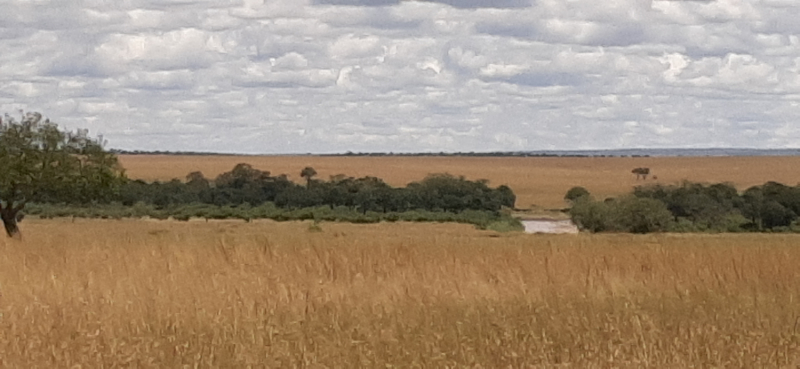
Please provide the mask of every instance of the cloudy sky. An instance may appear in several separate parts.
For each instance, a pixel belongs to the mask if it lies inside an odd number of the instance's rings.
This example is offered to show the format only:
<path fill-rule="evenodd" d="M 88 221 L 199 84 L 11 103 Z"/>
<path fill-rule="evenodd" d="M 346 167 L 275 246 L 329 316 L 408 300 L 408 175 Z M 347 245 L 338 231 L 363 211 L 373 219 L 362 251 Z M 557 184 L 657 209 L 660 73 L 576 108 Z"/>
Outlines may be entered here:
<path fill-rule="evenodd" d="M 738 147 L 771 148 L 800 147 L 800 3 L 795 0 L 716 0 L 712 1 L 602 0 L 444 0 L 420 1 L 378 0 L 0 0 L 0 112 L 38 111 L 67 128 L 87 128 L 108 138 L 110 148 L 260 153 L 398 152 L 583 149 L 651 147 Z"/>

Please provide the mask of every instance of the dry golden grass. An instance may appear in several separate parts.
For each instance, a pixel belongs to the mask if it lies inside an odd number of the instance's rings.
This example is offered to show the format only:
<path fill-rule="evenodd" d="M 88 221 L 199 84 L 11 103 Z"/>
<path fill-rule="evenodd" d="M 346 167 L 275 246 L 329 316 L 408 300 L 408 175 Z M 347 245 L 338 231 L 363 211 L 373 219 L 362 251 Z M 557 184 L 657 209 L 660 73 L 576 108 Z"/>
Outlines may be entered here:
<path fill-rule="evenodd" d="M 338 367 L 501 367 L 672 368 L 695 367 L 793 367 L 800 363 L 800 304 L 796 303 L 800 292 L 800 235 L 594 235 L 552 236 L 515 234 L 501 237 L 458 224 L 322 224 L 323 232 L 310 232 L 308 223 L 241 222 L 59 221 L 26 220 L 24 241 L 0 240 L 0 367 Z"/>
<path fill-rule="evenodd" d="M 711 183 L 728 181 L 734 183 L 741 189 L 768 181 L 776 181 L 791 185 L 800 184 L 800 171 L 795 170 L 800 164 L 800 157 L 694 157 L 672 158 L 485 158 L 463 157 L 336 157 L 302 156 L 134 156 L 124 155 L 119 158 L 131 178 L 150 180 L 167 180 L 178 177 L 182 178 L 191 171 L 201 171 L 208 177 L 212 178 L 225 171 L 229 171 L 237 163 L 245 162 L 276 174 L 285 174 L 298 181 L 300 170 L 306 166 L 313 166 L 324 180 L 334 174 L 345 174 L 356 177 L 371 176 L 382 178 L 392 185 L 399 186 L 424 178 L 427 174 L 447 172 L 456 175 L 463 175 L 470 179 L 489 179 L 493 185 L 508 184 L 518 196 L 517 206 L 526 208 L 535 205 L 546 207 L 564 207 L 563 196 L 571 186 L 584 186 L 598 197 L 615 196 L 630 192 L 633 186 L 645 183 L 660 183 L 671 184 L 686 180 Z M 637 181 L 631 170 L 636 167 L 649 167 L 658 180 Z"/>

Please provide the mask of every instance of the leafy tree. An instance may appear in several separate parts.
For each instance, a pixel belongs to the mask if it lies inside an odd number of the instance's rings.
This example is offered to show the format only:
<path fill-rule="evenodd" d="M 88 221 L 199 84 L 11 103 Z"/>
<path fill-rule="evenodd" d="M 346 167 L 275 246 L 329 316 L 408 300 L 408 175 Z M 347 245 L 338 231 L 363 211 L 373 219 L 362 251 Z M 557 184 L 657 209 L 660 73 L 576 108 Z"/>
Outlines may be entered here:
<path fill-rule="evenodd" d="M 516 196 L 511 188 L 506 185 L 500 185 L 495 191 L 495 196 L 499 201 L 501 205 L 511 209 L 515 208 Z"/>
<path fill-rule="evenodd" d="M 797 219 L 797 215 L 792 211 L 776 201 L 770 200 L 763 205 L 761 217 L 764 227 L 770 229 L 778 227 L 785 227 L 790 226 L 793 221 Z"/>
<path fill-rule="evenodd" d="M 650 168 L 642 167 L 637 167 L 639 168 L 634 168 L 631 172 L 636 175 L 637 180 L 640 178 L 646 180 L 648 175 L 650 174 Z"/>
<path fill-rule="evenodd" d="M 12 236 L 19 233 L 18 222 L 21 218 L 21 212 L 29 202 L 59 202 L 72 203 L 107 202 L 119 195 L 119 186 L 125 181 L 123 172 L 115 155 L 104 149 L 102 140 L 90 138 L 87 131 L 65 132 L 38 113 L 27 113 L 22 115 L 19 121 L 7 115 L 0 119 L 0 174 L 0 213 L 7 235 Z"/>
<path fill-rule="evenodd" d="M 572 188 L 565 194 L 564 199 L 571 203 L 575 203 L 579 199 L 585 197 L 590 197 L 590 192 L 583 187 L 577 186 Z"/>
<path fill-rule="evenodd" d="M 621 232 L 644 233 L 666 231 L 672 223 L 672 216 L 663 202 L 650 198 L 640 198 L 632 196 L 628 196 L 617 200 L 594 201 L 587 197 L 581 197 L 575 202 L 570 210 L 570 215 L 573 221 L 579 228 L 593 232 Z"/>
<path fill-rule="evenodd" d="M 666 186 L 660 185 L 638 186 L 634 189 L 634 196 L 641 198 L 649 198 L 663 202 L 672 214 L 676 222 L 683 218 L 702 228 L 711 229 L 725 228 L 727 219 L 735 213 L 734 208 L 740 204 L 741 200 L 736 189 L 731 184 L 723 183 L 708 186 L 697 183 L 684 182 L 678 186 Z"/>
<path fill-rule="evenodd" d="M 202 172 L 197 171 L 189 173 L 186 177 L 186 186 L 191 192 L 198 193 L 209 190 L 210 188 L 210 180 L 206 179 Z"/>
<path fill-rule="evenodd" d="M 653 199 L 643 198 L 639 198 L 631 196 L 610 203 L 611 205 L 611 215 L 617 229 L 633 233 L 646 233 L 667 231 L 672 222 L 672 215 L 663 202 Z"/>
<path fill-rule="evenodd" d="M 706 193 L 711 197 L 718 202 L 722 204 L 730 207 L 734 207 L 738 205 L 741 199 L 737 190 L 732 183 L 718 183 L 710 186 L 706 189 Z"/>
<path fill-rule="evenodd" d="M 763 192 L 760 187 L 756 186 L 747 189 L 742 195 L 743 203 L 741 209 L 742 215 L 749 219 L 754 226 L 759 230 L 763 230 L 762 214 L 763 216 L 765 201 Z"/>
<path fill-rule="evenodd" d="M 761 186 L 765 198 L 776 202 L 795 213 L 796 214 L 800 214 L 800 190 L 796 187 L 791 187 L 775 182 L 770 181 Z"/>
<path fill-rule="evenodd" d="M 358 209 L 364 214 L 368 211 L 380 211 L 386 209 L 384 198 L 385 190 L 391 187 L 381 179 L 376 177 L 364 177 L 355 181 L 356 191 L 354 198 L 355 203 Z"/>
<path fill-rule="evenodd" d="M 300 174 L 301 178 L 305 178 L 306 180 L 306 188 L 310 188 L 313 177 L 317 175 L 317 173 L 315 169 L 311 167 L 305 167 L 301 172 Z"/>
<path fill-rule="evenodd" d="M 753 225 L 759 230 L 788 226 L 797 218 L 797 214 L 788 207 L 793 205 L 792 196 L 794 189 L 774 182 L 769 182 L 762 186 L 755 186 L 747 189 L 742 196 L 743 203 L 741 209 L 742 215 L 750 219 Z"/>
<path fill-rule="evenodd" d="M 587 197 L 579 197 L 573 204 L 569 211 L 571 219 L 580 229 L 589 231 L 594 233 L 612 230 L 610 215 L 610 210 L 609 203 L 598 201 L 594 201 Z"/>
<path fill-rule="evenodd" d="M 445 211 L 457 213 L 469 209 L 497 212 L 504 206 L 513 207 L 516 197 L 508 186 L 502 186 L 497 189 L 491 189 L 486 180 L 470 181 L 461 176 L 457 177 L 446 173 L 444 174 L 431 174 L 419 182 L 410 183 L 405 189 L 413 193 L 411 207 L 435 211 Z"/>
<path fill-rule="evenodd" d="M 231 171 L 220 174 L 215 180 L 215 187 L 209 191 L 208 200 L 204 200 L 218 205 L 233 204 L 237 205 L 245 202 L 255 206 L 268 201 L 274 201 L 278 194 L 294 185 L 288 179 L 284 174 L 276 177 L 270 176 L 270 171 L 263 171 L 253 168 L 250 164 L 240 163 L 235 166 Z"/>
<path fill-rule="evenodd" d="M 153 203 L 153 192 L 151 189 L 152 184 L 149 184 L 142 180 L 128 180 L 120 187 L 120 200 L 124 206 L 132 206 L 138 202 L 147 203 Z"/>
<path fill-rule="evenodd" d="M 215 180 L 216 187 L 221 188 L 225 188 L 244 189 L 260 183 L 264 181 L 269 177 L 270 173 L 269 171 L 263 171 L 253 168 L 251 164 L 241 163 L 235 166 L 231 171 L 220 174 Z"/>
<path fill-rule="evenodd" d="M 186 177 L 186 181 L 183 187 L 187 193 L 186 199 L 187 198 L 194 202 L 208 202 L 211 197 L 211 181 L 204 176 L 202 172 L 196 171 L 189 173 Z"/>

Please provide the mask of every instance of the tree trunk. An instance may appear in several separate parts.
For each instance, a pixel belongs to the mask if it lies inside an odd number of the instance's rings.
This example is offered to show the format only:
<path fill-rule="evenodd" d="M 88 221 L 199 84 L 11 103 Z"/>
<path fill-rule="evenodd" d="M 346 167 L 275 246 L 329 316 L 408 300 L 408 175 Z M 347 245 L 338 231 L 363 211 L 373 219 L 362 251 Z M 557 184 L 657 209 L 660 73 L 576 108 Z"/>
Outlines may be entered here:
<path fill-rule="evenodd" d="M 19 233 L 18 222 L 18 213 L 20 209 L 12 207 L 8 207 L 6 208 L 0 209 L 0 218 L 1 218 L 8 237 L 13 237 Z"/>

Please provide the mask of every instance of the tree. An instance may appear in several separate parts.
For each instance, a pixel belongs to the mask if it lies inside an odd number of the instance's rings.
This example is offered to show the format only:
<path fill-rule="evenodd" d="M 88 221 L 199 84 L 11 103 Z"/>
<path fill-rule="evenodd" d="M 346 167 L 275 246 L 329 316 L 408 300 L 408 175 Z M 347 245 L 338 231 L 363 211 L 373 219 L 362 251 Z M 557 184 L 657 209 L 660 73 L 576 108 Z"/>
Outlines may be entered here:
<path fill-rule="evenodd" d="M 309 188 L 311 184 L 313 177 L 317 175 L 317 173 L 315 169 L 311 167 L 306 167 L 301 171 L 300 175 L 301 177 L 306 179 L 307 183 L 307 188 Z"/>
<path fill-rule="evenodd" d="M 780 196 L 781 191 L 788 191 L 792 189 L 790 188 L 773 182 L 769 182 L 763 186 L 755 186 L 747 189 L 742 195 L 743 203 L 741 211 L 744 216 L 751 220 L 752 224 L 759 230 L 789 226 L 797 218 L 797 214 L 777 200 Z"/>
<path fill-rule="evenodd" d="M 231 171 L 220 174 L 214 181 L 216 187 L 221 188 L 246 189 L 247 187 L 256 186 L 269 179 L 270 173 L 269 171 L 263 171 L 253 168 L 252 165 L 244 163 L 238 163 Z"/>
<path fill-rule="evenodd" d="M 594 201 L 589 197 L 581 197 L 577 199 L 570 210 L 571 219 L 579 228 L 593 232 L 620 232 L 645 233 L 666 231 L 672 223 L 672 216 L 663 202 L 650 198 L 641 198 L 633 196 L 626 196 L 622 198 L 602 201 Z"/>
<path fill-rule="evenodd" d="M 634 233 L 646 233 L 667 231 L 672 222 L 672 215 L 663 202 L 654 199 L 644 198 L 639 198 L 632 196 L 628 196 L 611 203 L 611 217 L 617 227 L 624 231 Z"/>
<path fill-rule="evenodd" d="M 123 171 L 115 155 L 104 149 L 102 140 L 90 138 L 86 129 L 73 132 L 60 131 L 56 124 L 44 119 L 40 113 L 23 113 L 19 121 L 7 115 L 0 119 L 0 207 L 0 213 L 7 235 L 11 237 L 19 233 L 18 223 L 21 219 L 21 212 L 29 202 L 57 202 L 74 203 L 105 202 L 114 199 L 119 193 L 119 188 L 125 180 Z"/>
<path fill-rule="evenodd" d="M 575 203 L 579 199 L 585 197 L 590 197 L 590 192 L 583 187 L 573 187 L 565 194 L 564 199 L 570 203 Z"/>
<path fill-rule="evenodd" d="M 186 185 L 192 192 L 199 193 L 206 190 L 210 189 L 210 181 L 199 171 L 189 173 L 186 177 Z"/>
<path fill-rule="evenodd" d="M 254 168 L 250 165 L 245 163 L 239 163 L 231 171 L 220 174 L 215 180 L 213 191 L 209 191 L 210 202 L 217 205 L 232 204 L 238 205 L 246 202 L 254 206 L 259 205 L 267 201 L 274 201 L 275 197 L 282 187 L 283 189 L 289 181 L 284 176 L 272 177 L 269 171 L 262 171 Z"/>
<path fill-rule="evenodd" d="M 495 196 L 499 201 L 501 205 L 514 210 L 516 200 L 516 196 L 511 188 L 506 185 L 500 185 L 495 191 Z"/>
<path fill-rule="evenodd" d="M 637 180 L 641 177 L 642 179 L 646 180 L 648 175 L 650 174 L 650 169 L 645 167 L 640 167 L 632 170 L 631 172 L 636 175 Z"/>
<path fill-rule="evenodd" d="M 577 198 L 570 209 L 569 213 L 572 221 L 582 230 L 586 230 L 594 233 L 613 230 L 611 225 L 610 204 L 602 201 L 593 201 L 589 196 Z"/>
<path fill-rule="evenodd" d="M 761 187 L 754 186 L 747 189 L 742 195 L 743 203 L 741 209 L 742 215 L 749 219 L 756 229 L 763 230 L 762 216 L 764 212 L 765 199 Z"/>

